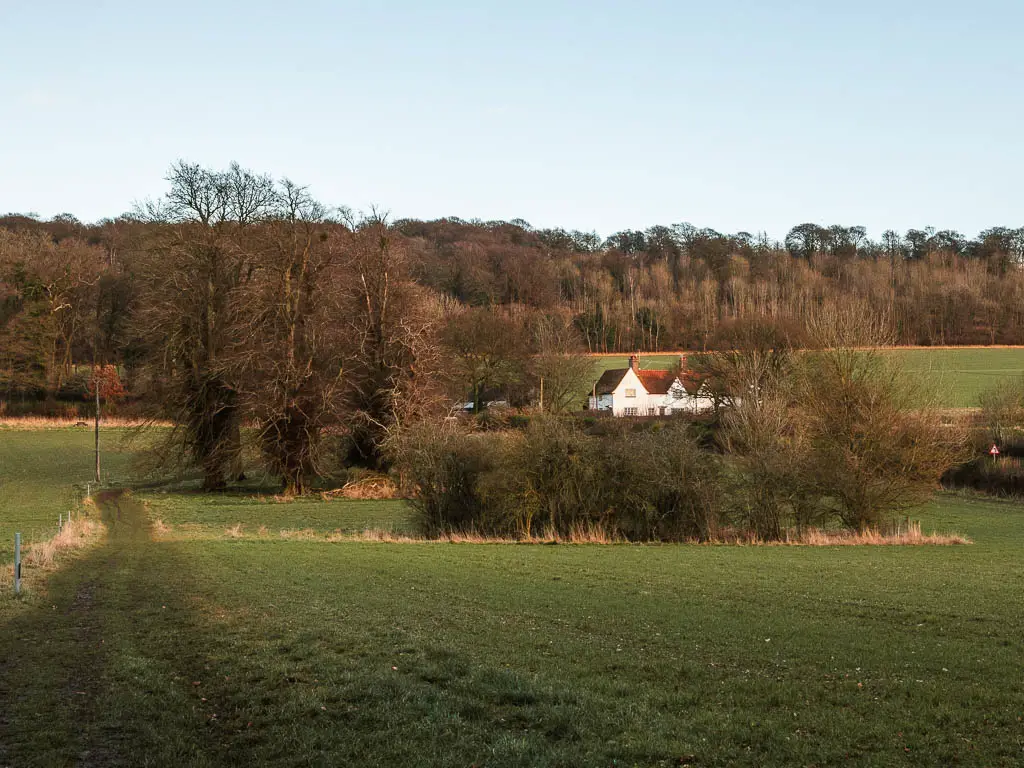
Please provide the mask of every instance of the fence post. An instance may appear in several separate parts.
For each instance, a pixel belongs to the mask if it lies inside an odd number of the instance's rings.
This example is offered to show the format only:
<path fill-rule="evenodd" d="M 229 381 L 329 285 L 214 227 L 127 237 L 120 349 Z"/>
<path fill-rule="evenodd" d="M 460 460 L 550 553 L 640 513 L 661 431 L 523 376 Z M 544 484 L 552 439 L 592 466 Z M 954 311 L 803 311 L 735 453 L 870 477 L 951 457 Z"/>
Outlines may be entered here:
<path fill-rule="evenodd" d="M 15 595 L 20 594 L 21 588 L 21 533 L 15 533 L 14 573 L 14 591 Z"/>

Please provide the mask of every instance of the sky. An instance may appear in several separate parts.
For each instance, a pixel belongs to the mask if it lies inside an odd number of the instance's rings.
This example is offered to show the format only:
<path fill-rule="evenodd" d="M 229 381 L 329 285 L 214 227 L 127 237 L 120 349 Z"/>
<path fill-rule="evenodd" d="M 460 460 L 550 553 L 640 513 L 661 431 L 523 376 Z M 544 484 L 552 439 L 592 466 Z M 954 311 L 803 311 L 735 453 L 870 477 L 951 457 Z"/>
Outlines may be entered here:
<path fill-rule="evenodd" d="M 220 168 L 232 162 L 304 184 L 326 204 L 388 210 L 393 218 L 525 219 L 534 225 L 610 233 L 684 221 L 726 232 L 765 232 L 778 239 L 799 222 L 867 226 L 869 234 L 932 225 L 973 235 L 987 226 L 1024 226 L 1024 58 L 1019 54 L 1024 5 L 1020 0 L 859 0 L 608 1 L 604 0 L 372 0 L 265 0 L 156 3 L 120 0 L 0 0 L 0 212 L 73 213 L 85 222 L 116 216 L 165 191 L 167 168 L 178 158 Z"/>

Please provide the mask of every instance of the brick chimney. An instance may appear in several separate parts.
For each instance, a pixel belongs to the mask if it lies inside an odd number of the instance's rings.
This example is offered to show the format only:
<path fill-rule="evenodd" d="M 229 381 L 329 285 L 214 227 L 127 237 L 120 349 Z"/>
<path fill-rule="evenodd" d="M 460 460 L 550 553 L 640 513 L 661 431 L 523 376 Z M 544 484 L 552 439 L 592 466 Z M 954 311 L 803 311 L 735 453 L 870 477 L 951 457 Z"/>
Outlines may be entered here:
<path fill-rule="evenodd" d="M 635 372 L 639 370 L 639 356 L 635 354 L 630 356 L 629 361 L 629 365 L 631 369 Z"/>

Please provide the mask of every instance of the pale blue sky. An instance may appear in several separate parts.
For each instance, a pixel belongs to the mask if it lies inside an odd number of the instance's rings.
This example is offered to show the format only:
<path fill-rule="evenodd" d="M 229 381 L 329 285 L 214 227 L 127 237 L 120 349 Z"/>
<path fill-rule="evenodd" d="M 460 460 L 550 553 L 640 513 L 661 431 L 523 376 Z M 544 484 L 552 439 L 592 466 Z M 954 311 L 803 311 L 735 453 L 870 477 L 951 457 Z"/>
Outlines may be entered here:
<path fill-rule="evenodd" d="M 1024 56 L 1024 2 L 920 0 L 675 2 L 582 0 L 330 2 L 323 0 L 152 3 L 120 0 L 0 0 L 0 211 L 72 212 L 87 221 L 124 212 L 137 199 L 160 194 L 167 166 L 178 158 L 224 167 L 231 161 L 306 183 L 322 201 L 364 209 L 375 203 L 398 217 L 524 218 L 534 224 L 610 232 L 685 221 L 726 231 L 765 231 L 778 238 L 800 221 L 865 225 L 876 238 L 884 228 L 950 226 L 970 235 L 989 225 L 1024 226 Z"/>

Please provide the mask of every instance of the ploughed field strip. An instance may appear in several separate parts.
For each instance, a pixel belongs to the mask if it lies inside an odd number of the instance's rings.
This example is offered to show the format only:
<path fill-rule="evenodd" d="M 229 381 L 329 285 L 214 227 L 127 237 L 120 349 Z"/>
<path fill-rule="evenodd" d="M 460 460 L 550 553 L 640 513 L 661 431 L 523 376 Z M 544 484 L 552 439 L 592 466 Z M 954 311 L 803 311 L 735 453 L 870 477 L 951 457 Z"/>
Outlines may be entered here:
<path fill-rule="evenodd" d="M 152 520 L 199 527 L 185 494 L 138 493 L 132 497 L 108 495 L 100 506 L 111 530 L 106 542 L 53 575 L 48 594 L 27 600 L 2 626 L 0 648 L 0 765 L 516 765 L 1018 765 L 1024 755 L 1024 693 L 1019 670 L 1024 644 L 1023 511 L 1017 505 L 942 497 L 921 515 L 925 527 L 964 532 L 977 543 L 958 547 L 873 547 L 579 546 L 334 543 L 269 536 L 232 539 L 224 529 L 257 515 L 269 532 L 290 529 L 289 505 L 193 496 L 217 521 L 184 537 L 156 537 Z M 324 503 L 317 530 L 334 530 L 359 517 L 395 525 L 400 511 L 378 502 Z"/>

